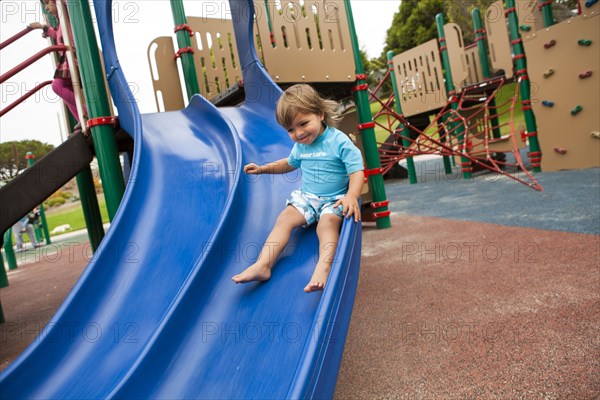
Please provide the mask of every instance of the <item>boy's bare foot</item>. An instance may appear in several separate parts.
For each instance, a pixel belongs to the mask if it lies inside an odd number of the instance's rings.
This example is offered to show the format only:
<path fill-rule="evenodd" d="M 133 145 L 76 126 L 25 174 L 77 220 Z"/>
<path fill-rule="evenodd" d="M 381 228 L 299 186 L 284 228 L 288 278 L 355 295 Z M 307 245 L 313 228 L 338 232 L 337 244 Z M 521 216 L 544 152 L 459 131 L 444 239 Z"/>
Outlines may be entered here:
<path fill-rule="evenodd" d="M 317 266 L 310 281 L 303 290 L 307 293 L 323 290 L 330 272 L 330 268 L 325 268 Z"/>
<path fill-rule="evenodd" d="M 255 263 L 249 267 L 239 274 L 232 277 L 232 281 L 236 283 L 243 283 L 255 281 L 265 281 L 270 279 L 271 273 L 271 269 L 265 266 Z"/>

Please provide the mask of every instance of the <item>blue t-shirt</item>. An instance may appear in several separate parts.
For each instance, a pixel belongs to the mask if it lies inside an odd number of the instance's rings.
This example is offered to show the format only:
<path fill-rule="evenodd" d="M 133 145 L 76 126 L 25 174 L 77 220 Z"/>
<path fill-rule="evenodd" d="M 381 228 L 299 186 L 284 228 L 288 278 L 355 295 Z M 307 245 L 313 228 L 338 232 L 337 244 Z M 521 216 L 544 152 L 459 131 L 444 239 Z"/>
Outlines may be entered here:
<path fill-rule="evenodd" d="M 327 127 L 324 132 L 309 145 L 295 143 L 288 158 L 288 163 L 293 167 L 301 169 L 303 184 L 301 190 L 322 197 L 330 197 L 345 194 L 348 188 L 350 174 L 364 169 L 360 151 L 345 134 L 333 127 Z"/>

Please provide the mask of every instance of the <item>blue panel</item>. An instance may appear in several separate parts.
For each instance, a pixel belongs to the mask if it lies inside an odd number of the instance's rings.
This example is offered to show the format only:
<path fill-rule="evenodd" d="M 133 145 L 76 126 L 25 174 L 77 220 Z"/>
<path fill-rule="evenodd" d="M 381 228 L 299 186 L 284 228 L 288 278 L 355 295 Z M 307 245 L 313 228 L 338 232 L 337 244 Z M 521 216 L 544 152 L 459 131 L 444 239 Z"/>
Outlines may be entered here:
<path fill-rule="evenodd" d="M 246 177 L 240 170 L 247 161 L 263 163 L 287 156 L 292 144 L 286 132 L 274 122 L 274 103 L 280 92 L 257 62 L 247 62 L 243 74 L 248 87 L 262 88 L 255 99 L 241 107 L 218 110 L 197 96 L 184 111 L 140 116 L 134 103 L 120 100 L 129 98 L 123 72 L 116 67 L 109 80 L 122 125 L 134 134 L 135 146 L 132 176 L 119 211 L 102 244 L 70 295 L 38 339 L 0 376 L 1 398 L 332 398 L 350 317 L 358 276 L 361 239 L 360 224 L 345 220 L 331 275 L 324 292 L 305 294 L 303 288 L 311 277 L 317 258 L 318 244 L 314 228 L 297 230 L 269 282 L 234 285 L 230 277 L 252 264 L 289 193 L 300 185 L 298 175 Z M 110 26 L 110 13 L 108 18 L 98 17 L 106 64 L 118 66 Z M 110 2 L 96 1 L 96 8 L 110 10 Z M 246 57 L 256 57 L 250 50 Z"/>

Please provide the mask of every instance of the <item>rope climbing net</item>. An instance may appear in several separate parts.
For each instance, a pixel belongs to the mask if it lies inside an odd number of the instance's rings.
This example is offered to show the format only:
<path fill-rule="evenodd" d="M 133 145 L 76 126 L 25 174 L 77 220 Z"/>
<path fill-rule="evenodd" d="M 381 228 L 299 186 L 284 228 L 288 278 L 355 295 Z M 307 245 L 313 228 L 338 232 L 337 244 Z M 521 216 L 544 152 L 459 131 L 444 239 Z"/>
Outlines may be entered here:
<path fill-rule="evenodd" d="M 381 165 L 385 173 L 403 159 L 425 154 L 459 158 L 459 165 L 462 172 L 467 173 L 484 169 L 503 175 L 541 192 L 542 187 L 524 165 L 519 148 L 519 139 L 523 148 L 529 134 L 520 129 L 520 138 L 516 137 L 515 110 L 519 97 L 520 81 L 514 83 L 515 93 L 497 104 L 499 90 L 504 87 L 505 79 L 501 77 L 492 79 L 464 88 L 459 95 L 453 94 L 445 105 L 430 121 L 429 125 L 422 130 L 412 125 L 405 116 L 397 113 L 391 108 L 393 97 L 383 101 L 376 96 L 379 87 L 371 94 L 371 98 L 377 100 L 383 108 L 374 116 L 375 124 L 392 134 L 385 143 L 379 143 L 379 152 Z M 524 108 L 529 105 L 522 101 L 520 105 Z M 535 162 L 532 157 L 531 164 Z"/>

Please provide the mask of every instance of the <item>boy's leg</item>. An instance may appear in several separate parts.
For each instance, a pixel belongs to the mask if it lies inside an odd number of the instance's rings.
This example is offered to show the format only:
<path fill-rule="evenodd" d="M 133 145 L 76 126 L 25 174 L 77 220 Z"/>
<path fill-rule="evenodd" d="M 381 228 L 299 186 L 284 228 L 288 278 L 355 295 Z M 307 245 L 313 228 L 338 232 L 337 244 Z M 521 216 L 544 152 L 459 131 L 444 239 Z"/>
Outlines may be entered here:
<path fill-rule="evenodd" d="M 305 293 L 319 290 L 323 290 L 331 269 L 331 267 L 336 251 L 339 238 L 339 234 L 342 218 L 334 214 L 325 214 L 321 216 L 316 229 L 319 240 L 319 260 L 310 281 L 304 289 Z"/>
<path fill-rule="evenodd" d="M 287 244 L 293 229 L 306 224 L 305 218 L 297 209 L 292 206 L 287 206 L 280 214 L 261 251 L 256 262 L 241 273 L 231 277 L 235 283 L 242 283 L 254 281 L 265 281 L 271 278 L 271 269 L 281 252 Z"/>

